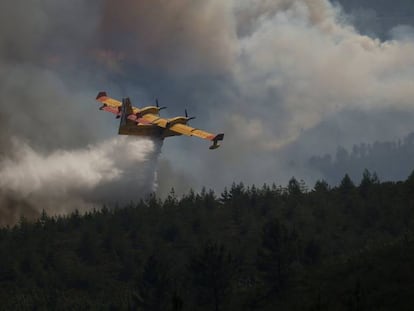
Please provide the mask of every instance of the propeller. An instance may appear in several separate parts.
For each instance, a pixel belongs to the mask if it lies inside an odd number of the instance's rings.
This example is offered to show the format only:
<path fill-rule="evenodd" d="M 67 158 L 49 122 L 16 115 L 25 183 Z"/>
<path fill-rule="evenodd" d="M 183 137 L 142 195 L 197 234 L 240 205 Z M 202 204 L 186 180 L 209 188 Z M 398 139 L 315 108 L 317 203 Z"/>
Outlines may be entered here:
<path fill-rule="evenodd" d="M 195 116 L 193 117 L 189 117 L 188 114 L 187 109 L 185 109 L 185 116 L 187 120 L 188 121 L 192 120 L 196 118 Z"/>
<path fill-rule="evenodd" d="M 160 107 L 159 104 L 158 98 L 156 98 L 156 108 L 157 106 L 158 110 L 162 110 L 168 108 L 166 106 Z"/>

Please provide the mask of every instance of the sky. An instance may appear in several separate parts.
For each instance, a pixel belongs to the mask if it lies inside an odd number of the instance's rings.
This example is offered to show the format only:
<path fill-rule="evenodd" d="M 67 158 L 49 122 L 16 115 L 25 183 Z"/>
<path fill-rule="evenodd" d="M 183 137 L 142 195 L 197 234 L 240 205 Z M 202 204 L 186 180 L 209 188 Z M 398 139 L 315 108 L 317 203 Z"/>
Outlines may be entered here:
<path fill-rule="evenodd" d="M 18 1 L 5 0 L 0 3 L 2 26 L 0 30 L 0 147 L 0 224 L 15 223 L 21 215 L 34 219 L 43 209 L 52 214 L 95 208 L 103 205 L 135 201 L 153 191 L 165 196 L 173 186 L 177 194 L 206 187 L 220 191 L 234 181 L 250 185 L 267 183 L 286 184 L 292 175 L 312 185 L 317 179 L 327 178 L 326 172 L 311 164 L 311 157 L 336 153 L 338 147 L 351 149 L 356 144 L 399 140 L 413 132 L 412 119 L 414 112 L 414 5 L 407 1 L 400 1 L 254 0 L 173 0 L 76 0 L 63 3 L 50 0 Z M 197 117 L 190 125 L 210 131 L 226 133 L 221 148 L 210 152 L 205 141 L 184 137 L 169 138 L 162 143 L 152 139 L 117 137 L 118 121 L 97 109 L 96 94 L 103 90 L 115 98 L 130 97 L 134 106 L 152 105 L 156 98 L 169 109 L 161 111 L 164 117 L 182 115 L 185 109 Z M 384 179 L 406 178 L 406 176 L 379 176 Z M 390 160 L 385 159 L 376 166 L 387 166 Z M 407 177 L 413 167 L 406 167 Z M 338 174 L 345 168 L 337 166 Z"/>

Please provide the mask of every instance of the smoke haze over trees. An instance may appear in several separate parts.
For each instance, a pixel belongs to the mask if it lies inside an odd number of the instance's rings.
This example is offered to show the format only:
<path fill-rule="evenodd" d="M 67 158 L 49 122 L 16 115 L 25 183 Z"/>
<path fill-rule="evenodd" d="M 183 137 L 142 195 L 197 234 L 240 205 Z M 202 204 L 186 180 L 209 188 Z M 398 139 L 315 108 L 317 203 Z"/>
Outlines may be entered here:
<path fill-rule="evenodd" d="M 338 148 L 334 157 L 329 154 L 311 157 L 309 161 L 310 166 L 321 172 L 324 178 L 331 183 L 337 184 L 345 172 L 355 179 L 366 169 L 376 173 L 379 177 L 386 176 L 387 180 L 397 181 L 406 178 L 406 167 L 414 167 L 414 133 L 411 133 L 402 140 L 387 142 L 375 142 L 371 144 L 362 143 L 358 145 L 354 145 L 350 151 L 342 147 Z"/>

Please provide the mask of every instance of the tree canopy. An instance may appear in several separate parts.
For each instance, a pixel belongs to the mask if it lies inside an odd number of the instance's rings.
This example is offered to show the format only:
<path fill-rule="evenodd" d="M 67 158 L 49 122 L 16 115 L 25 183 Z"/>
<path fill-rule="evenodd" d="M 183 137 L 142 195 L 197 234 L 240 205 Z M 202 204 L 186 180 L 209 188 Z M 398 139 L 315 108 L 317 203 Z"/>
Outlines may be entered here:
<path fill-rule="evenodd" d="M 147 199 L 119 208 L 104 208 L 83 214 L 77 212 L 64 216 L 49 216 L 44 212 L 36 222 L 28 222 L 23 217 L 18 225 L 0 229 L 0 293 L 1 309 L 10 310 L 42 309 L 77 310 L 269 310 L 409 310 L 413 307 L 414 271 L 412 265 L 414 258 L 414 207 L 413 174 L 404 182 L 380 182 L 375 174 L 365 171 L 360 182 L 355 184 L 347 174 L 338 187 L 331 187 L 324 181 L 318 181 L 312 189 L 293 177 L 285 187 L 275 185 L 258 187 L 235 183 L 218 194 L 205 189 L 199 193 L 191 192 L 178 198 L 173 190 L 164 201 L 151 194 Z"/>

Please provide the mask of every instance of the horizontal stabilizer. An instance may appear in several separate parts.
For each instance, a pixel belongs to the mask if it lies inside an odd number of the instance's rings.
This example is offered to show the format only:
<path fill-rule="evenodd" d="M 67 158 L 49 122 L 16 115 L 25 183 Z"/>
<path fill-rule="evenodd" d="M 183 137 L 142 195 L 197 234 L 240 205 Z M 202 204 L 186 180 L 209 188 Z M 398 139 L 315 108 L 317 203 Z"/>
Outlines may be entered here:
<path fill-rule="evenodd" d="M 224 138 L 224 133 L 219 133 L 221 134 L 218 134 L 211 139 L 213 142 L 213 144 L 208 148 L 212 150 L 214 149 L 216 149 L 221 145 L 217 143 L 219 142 L 217 141 L 222 141 Z"/>

